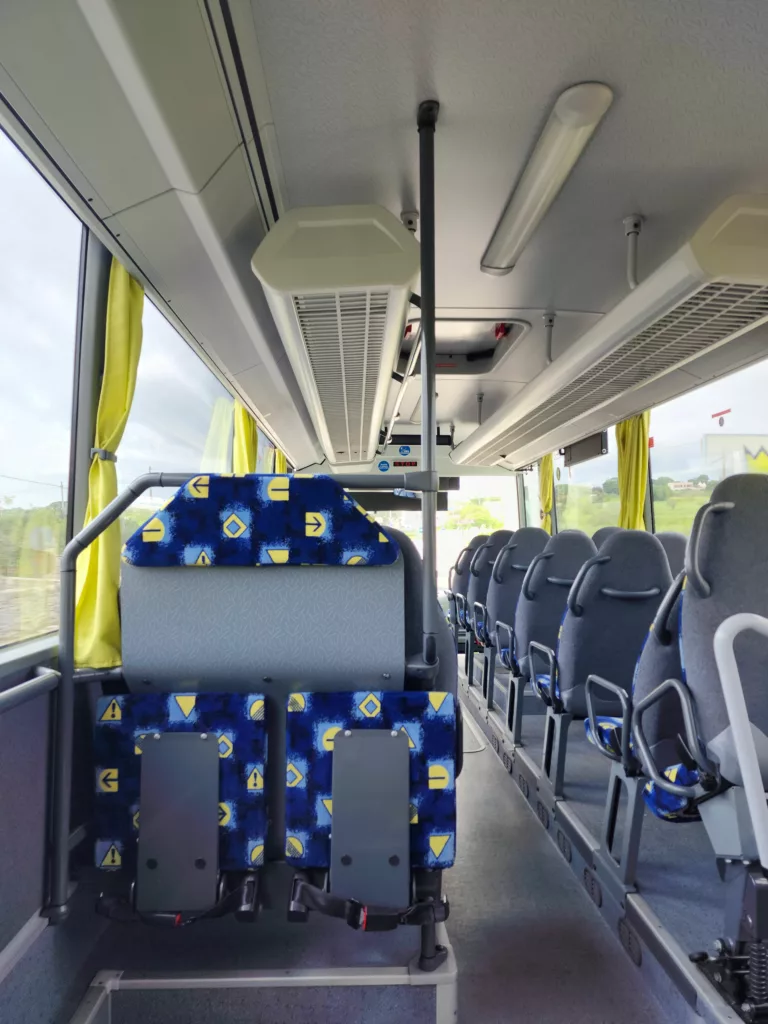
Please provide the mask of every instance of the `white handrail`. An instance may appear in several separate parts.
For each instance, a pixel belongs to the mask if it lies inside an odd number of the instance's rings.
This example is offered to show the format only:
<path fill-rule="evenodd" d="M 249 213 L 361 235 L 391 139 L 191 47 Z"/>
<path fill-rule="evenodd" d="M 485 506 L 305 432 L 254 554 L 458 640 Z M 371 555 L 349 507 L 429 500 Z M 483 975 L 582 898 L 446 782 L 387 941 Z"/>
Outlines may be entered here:
<path fill-rule="evenodd" d="M 714 653 L 733 737 L 733 741 L 756 842 L 759 859 L 763 867 L 768 870 L 768 808 L 758 756 L 734 650 L 735 639 L 740 633 L 750 629 L 768 638 L 768 619 L 754 613 L 738 613 L 724 620 L 715 632 L 714 641 Z"/>

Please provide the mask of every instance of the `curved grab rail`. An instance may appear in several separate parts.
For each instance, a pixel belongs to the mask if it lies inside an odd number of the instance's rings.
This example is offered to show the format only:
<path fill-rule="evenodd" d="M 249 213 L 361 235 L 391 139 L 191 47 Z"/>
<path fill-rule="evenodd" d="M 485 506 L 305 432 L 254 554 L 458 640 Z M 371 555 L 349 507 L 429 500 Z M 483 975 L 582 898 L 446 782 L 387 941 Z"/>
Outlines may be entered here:
<path fill-rule="evenodd" d="M 640 591 L 624 590 L 620 590 L 608 587 L 604 587 L 599 591 L 604 596 L 621 600 L 644 600 L 659 596 L 661 592 L 661 587 L 655 587 Z"/>
<path fill-rule="evenodd" d="M 530 582 L 536 567 L 539 563 L 552 557 L 553 552 L 539 552 L 532 560 L 529 565 L 522 583 L 521 591 L 526 600 L 534 600 L 535 595 L 530 588 Z"/>
<path fill-rule="evenodd" d="M 470 563 L 469 571 L 473 576 L 478 577 L 479 575 L 479 570 L 477 567 L 483 551 L 486 550 L 492 546 L 491 541 L 486 541 L 477 548 L 473 557 Z"/>
<path fill-rule="evenodd" d="M 502 646 L 500 633 L 506 632 L 508 640 L 509 662 L 508 667 L 511 673 L 515 675 L 514 664 L 515 666 L 514 653 L 514 631 L 512 626 L 498 619 L 495 624 L 497 639 L 497 648 L 501 657 Z"/>
<path fill-rule="evenodd" d="M 529 665 L 528 672 L 531 683 L 542 700 L 558 713 L 562 712 L 564 708 L 557 691 L 557 660 L 554 650 L 536 641 L 529 641 L 528 652 Z M 534 649 L 544 654 L 548 661 L 550 676 L 550 685 L 548 695 L 537 682 L 533 656 Z"/>
<path fill-rule="evenodd" d="M 683 588 L 685 573 L 681 571 L 665 594 L 657 610 L 652 626 L 654 632 L 661 644 L 668 646 L 672 643 L 674 638 L 669 623 L 673 608 Z"/>
<path fill-rule="evenodd" d="M 676 784 L 661 774 L 655 762 L 643 730 L 643 718 L 646 712 L 668 692 L 674 690 L 680 703 L 685 733 L 685 744 L 702 776 L 716 778 L 716 771 L 703 754 L 690 693 L 686 685 L 676 679 L 671 678 L 666 680 L 635 706 L 632 715 L 632 734 L 640 754 L 640 759 L 651 780 L 661 789 L 673 795 L 692 798 L 702 795 L 703 787 Z"/>
<path fill-rule="evenodd" d="M 690 585 L 700 597 L 705 598 L 709 597 L 711 593 L 711 585 L 704 577 L 701 571 L 699 561 L 699 547 L 703 525 L 709 514 L 732 510 L 736 505 L 732 502 L 720 502 L 718 503 L 708 503 L 700 507 L 697 511 L 692 528 L 690 538 L 686 549 L 685 568 Z"/>
<path fill-rule="evenodd" d="M 768 638 L 768 619 L 754 613 L 737 613 L 722 622 L 715 633 L 713 644 L 715 657 L 730 725 L 733 736 L 733 741 L 761 864 L 764 868 L 768 868 L 768 808 L 766 804 L 764 783 L 734 649 L 735 638 L 746 630 L 752 630 Z"/>
<path fill-rule="evenodd" d="M 460 563 L 462 558 L 467 552 L 471 552 L 472 548 L 470 546 L 466 546 L 461 549 L 454 564 L 451 569 L 456 575 L 461 576 L 464 574 L 463 569 L 460 568 Z M 450 576 L 449 578 L 449 587 L 450 585 Z"/>
<path fill-rule="evenodd" d="M 487 627 L 487 611 L 486 607 L 483 603 L 478 601 L 473 603 L 472 616 L 472 621 L 475 634 L 484 646 L 489 646 L 491 642 L 489 633 Z M 481 610 L 478 618 L 477 610 Z"/>
<path fill-rule="evenodd" d="M 587 712 L 591 733 L 598 750 L 611 760 L 620 762 L 628 773 L 636 771 L 630 749 L 631 721 L 631 703 L 629 695 L 623 688 L 595 674 L 590 674 L 587 679 L 585 686 L 585 696 L 587 708 Z M 617 755 L 602 743 L 598 728 L 597 717 L 594 710 L 593 697 L 594 688 L 601 688 L 608 691 L 618 698 L 621 706 L 622 729 L 621 742 L 621 756 Z"/>
<path fill-rule="evenodd" d="M 518 546 L 510 540 L 500 551 L 494 564 L 492 575 L 493 580 L 498 584 L 503 584 L 503 574 L 506 567 L 507 556 Z"/>
<path fill-rule="evenodd" d="M 611 560 L 610 556 L 604 555 L 596 554 L 583 563 L 574 580 L 567 598 L 567 608 L 574 615 L 578 617 L 582 615 L 583 609 L 578 603 L 577 598 L 589 572 L 595 566 L 606 563 Z"/>

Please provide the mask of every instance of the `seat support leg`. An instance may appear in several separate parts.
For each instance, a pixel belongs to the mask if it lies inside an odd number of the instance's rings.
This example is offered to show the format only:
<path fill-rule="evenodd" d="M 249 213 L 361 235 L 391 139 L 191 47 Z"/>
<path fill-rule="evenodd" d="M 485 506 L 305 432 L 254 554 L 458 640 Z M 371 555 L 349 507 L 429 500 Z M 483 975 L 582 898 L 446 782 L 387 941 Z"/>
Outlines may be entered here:
<path fill-rule="evenodd" d="M 550 707 L 547 711 L 544 740 L 542 755 L 542 776 L 548 780 L 555 798 L 562 798 L 564 794 L 564 778 L 568 731 L 573 718 L 571 714 L 564 712 L 556 712 Z"/>
<path fill-rule="evenodd" d="M 635 883 L 645 806 L 641 795 L 647 780 L 644 776 L 628 775 L 621 762 L 613 762 L 610 776 L 599 847 L 597 854 L 611 870 L 617 873 L 622 886 L 626 889 L 634 888 Z M 627 797 L 621 839 L 621 846 L 617 856 L 615 849 L 617 828 L 620 810 L 620 799 L 623 788 Z"/>
<path fill-rule="evenodd" d="M 496 647 L 489 645 L 485 649 L 485 665 L 484 669 L 485 683 L 485 691 L 487 706 L 489 710 L 493 710 L 496 660 Z"/>
<path fill-rule="evenodd" d="M 507 727 L 511 735 L 514 747 L 522 745 L 522 730 L 524 706 L 524 693 L 527 681 L 521 676 L 516 676 L 510 671 L 507 711 Z"/>
<path fill-rule="evenodd" d="M 474 685 L 474 677 L 473 673 L 474 669 L 475 639 L 474 631 L 468 627 L 466 632 L 465 670 L 469 686 Z"/>

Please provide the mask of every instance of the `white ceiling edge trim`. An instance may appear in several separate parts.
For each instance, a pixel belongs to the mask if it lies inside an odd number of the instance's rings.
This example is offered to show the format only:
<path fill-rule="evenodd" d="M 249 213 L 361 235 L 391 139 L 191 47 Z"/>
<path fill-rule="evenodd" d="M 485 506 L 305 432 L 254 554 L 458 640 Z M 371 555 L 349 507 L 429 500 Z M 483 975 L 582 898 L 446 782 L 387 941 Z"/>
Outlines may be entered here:
<path fill-rule="evenodd" d="M 280 370 L 276 356 L 264 342 L 262 330 L 224 244 L 206 207 L 202 191 L 198 193 L 190 171 L 171 130 L 154 97 L 131 44 L 113 10 L 113 0 L 77 0 L 90 27 L 169 181 L 184 183 L 174 189 L 193 229 L 200 241 L 236 313 L 254 346 L 255 355 L 262 363 L 281 398 L 293 404 L 294 399 Z M 232 384 L 232 376 L 226 373 L 225 378 Z M 278 441 L 289 456 L 290 452 Z M 258 418 L 263 422 L 263 416 L 257 413 Z"/>

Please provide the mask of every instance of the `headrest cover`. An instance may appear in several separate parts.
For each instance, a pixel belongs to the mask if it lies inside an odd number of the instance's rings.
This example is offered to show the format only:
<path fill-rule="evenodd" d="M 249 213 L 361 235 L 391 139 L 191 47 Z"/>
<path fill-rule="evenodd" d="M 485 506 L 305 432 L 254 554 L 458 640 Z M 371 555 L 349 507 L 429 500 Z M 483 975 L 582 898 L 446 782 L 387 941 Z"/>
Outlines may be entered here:
<path fill-rule="evenodd" d="M 191 479 L 156 513 L 128 539 L 123 549 L 123 561 L 138 567 L 296 565 L 334 565 L 367 566 L 392 564 L 398 559 L 399 546 L 330 476 L 270 475 L 200 475 Z"/>

